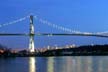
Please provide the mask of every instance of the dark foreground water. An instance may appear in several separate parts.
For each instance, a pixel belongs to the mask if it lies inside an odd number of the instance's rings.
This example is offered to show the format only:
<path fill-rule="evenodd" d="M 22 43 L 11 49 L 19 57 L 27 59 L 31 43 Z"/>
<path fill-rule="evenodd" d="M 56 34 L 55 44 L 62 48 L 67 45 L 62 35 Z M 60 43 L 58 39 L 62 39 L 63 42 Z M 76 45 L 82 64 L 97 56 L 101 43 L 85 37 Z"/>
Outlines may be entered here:
<path fill-rule="evenodd" d="M 71 56 L 69 57 L 24 57 L 12 58 L 0 59 L 0 72 L 108 72 L 108 56 L 74 56 L 76 57 Z"/>

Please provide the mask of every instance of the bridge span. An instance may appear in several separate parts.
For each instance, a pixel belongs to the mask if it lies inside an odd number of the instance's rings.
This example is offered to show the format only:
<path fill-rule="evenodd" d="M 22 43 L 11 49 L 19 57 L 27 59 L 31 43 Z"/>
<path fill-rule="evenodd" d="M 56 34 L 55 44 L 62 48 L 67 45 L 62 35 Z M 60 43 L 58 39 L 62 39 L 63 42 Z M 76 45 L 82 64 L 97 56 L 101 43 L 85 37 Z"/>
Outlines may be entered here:
<path fill-rule="evenodd" d="M 108 35 L 96 34 L 90 34 L 76 33 L 38 33 L 32 34 L 18 33 L 1 33 L 0 36 L 28 36 L 32 35 L 39 36 L 86 36 L 99 37 L 108 38 Z"/>
<path fill-rule="evenodd" d="M 34 42 L 34 36 L 84 36 L 97 37 L 108 38 L 108 32 L 107 31 L 103 32 L 92 33 L 88 32 L 83 32 L 72 30 L 71 29 L 60 26 L 47 21 L 40 18 L 38 18 L 39 22 L 44 23 L 42 24 L 47 24 L 49 26 L 53 26 L 51 27 L 56 28 L 64 31 L 68 33 L 42 33 L 38 32 L 40 33 L 35 32 L 34 25 L 33 21 L 35 20 L 33 18 L 37 19 L 37 16 L 29 15 L 31 16 L 27 16 L 19 19 L 5 24 L 1 24 L 0 27 L 1 27 L 14 24 L 15 23 L 25 20 L 27 18 L 29 18 L 30 22 L 29 29 L 29 33 L 0 33 L 0 36 L 29 36 L 29 51 L 31 52 L 35 52 L 35 48 L 34 45 L 35 47 Z"/>

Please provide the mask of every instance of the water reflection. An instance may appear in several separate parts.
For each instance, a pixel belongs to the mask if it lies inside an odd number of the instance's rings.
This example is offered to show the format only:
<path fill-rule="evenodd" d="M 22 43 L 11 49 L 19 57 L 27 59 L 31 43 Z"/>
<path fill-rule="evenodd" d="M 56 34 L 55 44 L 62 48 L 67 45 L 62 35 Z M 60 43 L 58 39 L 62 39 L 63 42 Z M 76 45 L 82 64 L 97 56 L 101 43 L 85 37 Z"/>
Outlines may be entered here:
<path fill-rule="evenodd" d="M 73 63 L 72 57 L 48 57 L 47 60 L 47 71 L 45 72 L 73 72 L 75 70 L 75 66 L 71 63 Z M 74 64 L 75 64 L 75 63 L 74 62 Z"/>
<path fill-rule="evenodd" d="M 47 71 L 45 72 L 93 72 L 93 67 L 94 63 L 93 65 L 93 59 L 95 58 L 89 57 L 48 57 L 47 60 Z"/>
<path fill-rule="evenodd" d="M 54 72 L 54 57 L 49 57 L 47 61 L 47 72 Z"/>
<path fill-rule="evenodd" d="M 75 66 L 75 72 L 93 72 L 92 67 L 92 57 L 75 57 L 75 64 L 76 68 Z"/>
<path fill-rule="evenodd" d="M 69 57 L 30 57 L 28 60 L 28 56 L 26 59 L 26 57 L 22 58 L 14 58 L 16 59 L 11 58 L 3 59 L 1 57 L 0 62 L 0 72 L 108 72 L 108 56 L 74 56 L 76 57 L 71 56 Z M 28 62 L 29 59 L 29 64 Z"/>
<path fill-rule="evenodd" d="M 99 57 L 85 56 L 81 56 L 77 57 L 79 56 L 74 57 L 70 56 L 71 57 L 36 57 L 38 58 L 34 57 L 30 57 L 29 60 L 29 72 L 97 72 L 95 71 L 100 72 L 108 72 L 108 67 L 107 69 L 108 65 L 108 60 L 107 62 L 108 58 L 106 57 Z M 34 60 L 37 59 L 36 61 Z"/>
<path fill-rule="evenodd" d="M 55 72 L 73 72 L 74 68 L 73 63 L 72 65 L 73 61 L 72 57 L 56 57 L 55 60 Z"/>
<path fill-rule="evenodd" d="M 35 57 L 29 57 L 29 72 L 36 72 L 35 59 Z"/>

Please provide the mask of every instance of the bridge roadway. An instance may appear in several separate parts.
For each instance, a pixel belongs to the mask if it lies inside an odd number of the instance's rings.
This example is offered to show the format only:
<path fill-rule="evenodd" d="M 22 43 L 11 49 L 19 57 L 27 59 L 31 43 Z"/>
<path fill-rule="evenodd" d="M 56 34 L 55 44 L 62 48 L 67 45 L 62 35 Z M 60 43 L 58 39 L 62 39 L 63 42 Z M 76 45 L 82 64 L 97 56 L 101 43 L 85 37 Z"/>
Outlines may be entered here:
<path fill-rule="evenodd" d="M 77 33 L 37 33 L 33 34 L 21 33 L 0 33 L 0 36 L 28 36 L 32 35 L 39 36 L 87 36 L 100 37 L 108 38 L 108 35 L 96 34 L 91 34 Z"/>

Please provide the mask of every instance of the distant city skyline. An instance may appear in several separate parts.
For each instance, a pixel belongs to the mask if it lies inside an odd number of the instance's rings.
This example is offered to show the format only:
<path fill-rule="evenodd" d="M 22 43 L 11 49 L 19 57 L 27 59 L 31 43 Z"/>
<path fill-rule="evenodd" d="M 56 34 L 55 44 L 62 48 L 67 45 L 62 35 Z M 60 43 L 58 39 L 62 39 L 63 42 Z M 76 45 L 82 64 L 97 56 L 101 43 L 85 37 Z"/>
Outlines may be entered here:
<path fill-rule="evenodd" d="M 49 0 L 45 1 L 41 0 L 38 1 L 34 0 L 29 1 L 17 0 L 19 1 L 11 0 L 2 0 L 4 1 L 0 1 L 0 25 L 4 24 L 5 23 L 10 22 L 12 21 L 28 15 L 29 14 L 37 15 L 42 18 L 60 26 L 61 26 L 75 30 L 85 32 L 101 32 L 108 31 L 108 3 L 107 5 L 108 1 L 107 0 L 101 1 L 103 0 L 92 0 L 88 1 L 84 0 L 83 1 L 79 0 L 67 0 L 69 1 L 61 0 Z M 59 37 L 55 36 L 53 37 L 49 37 L 45 36 L 45 37 L 40 36 L 42 37 L 37 36 L 36 38 L 35 36 L 35 48 L 40 47 L 40 48 L 42 47 L 53 46 L 57 45 L 58 46 L 64 46 L 73 44 L 77 45 L 81 45 L 98 44 L 108 44 L 108 42 L 107 38 L 86 37 L 76 37 L 78 36 L 66 37 L 65 36 Z M 29 38 L 30 37 L 19 36 L 21 37 L 16 36 L 14 37 L 0 37 L 0 44 L 4 45 L 10 48 L 28 48 Z M 26 20 L 12 25 L 11 25 L 4 27 L 0 27 L 0 33 L 29 33 L 29 19 Z M 59 30 L 46 25 L 39 22 L 38 19 L 34 19 L 35 31 L 35 33 L 39 32 L 44 33 L 65 33 L 61 30 Z"/>

